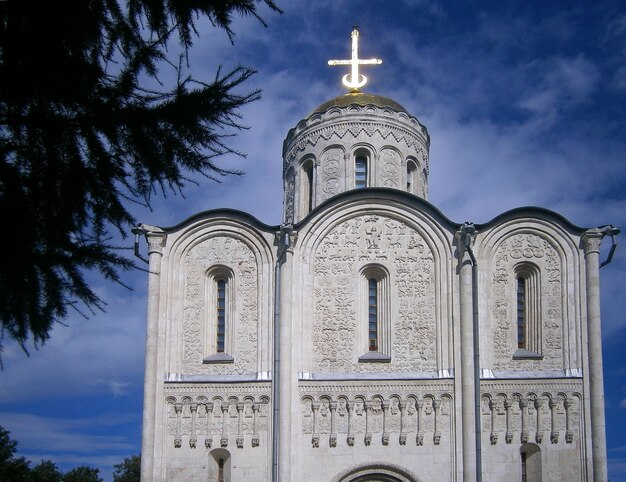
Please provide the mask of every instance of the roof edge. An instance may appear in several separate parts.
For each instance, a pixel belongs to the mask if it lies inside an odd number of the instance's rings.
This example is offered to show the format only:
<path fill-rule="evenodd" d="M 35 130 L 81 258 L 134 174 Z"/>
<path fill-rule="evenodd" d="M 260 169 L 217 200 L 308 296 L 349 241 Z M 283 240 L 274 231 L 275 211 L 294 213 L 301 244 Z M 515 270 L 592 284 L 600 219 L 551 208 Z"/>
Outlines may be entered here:
<path fill-rule="evenodd" d="M 180 222 L 174 225 L 165 227 L 159 226 L 165 233 L 171 233 L 188 226 L 204 218 L 215 217 L 229 217 L 241 220 L 255 227 L 268 232 L 274 232 L 280 230 L 280 225 L 270 225 L 263 222 L 254 216 L 246 212 L 240 210 L 229 208 L 219 208 L 201 211 L 186 218 Z"/>

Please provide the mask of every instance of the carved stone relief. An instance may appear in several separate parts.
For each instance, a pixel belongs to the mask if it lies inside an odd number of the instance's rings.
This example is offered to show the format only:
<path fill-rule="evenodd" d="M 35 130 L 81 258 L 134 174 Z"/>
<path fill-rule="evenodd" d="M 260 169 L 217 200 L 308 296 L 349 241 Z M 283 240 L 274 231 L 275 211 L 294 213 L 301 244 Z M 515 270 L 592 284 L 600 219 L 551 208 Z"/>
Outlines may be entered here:
<path fill-rule="evenodd" d="M 215 236 L 202 241 L 191 249 L 185 257 L 185 297 L 183 327 L 183 372 L 187 374 L 204 374 L 209 373 L 230 374 L 252 372 L 256 372 L 257 348 L 257 321 L 258 317 L 257 296 L 257 267 L 254 253 L 243 241 L 227 236 Z M 233 318 L 234 334 L 234 353 L 227 353 L 235 358 L 233 364 L 203 364 L 206 323 L 212 322 L 204 316 L 208 309 L 206 296 L 207 270 L 211 267 L 219 264 L 228 266 L 234 271 L 235 297 Z"/>
<path fill-rule="evenodd" d="M 287 173 L 285 179 L 285 223 L 293 223 L 294 219 L 295 195 L 295 173 L 294 169 L 290 169 Z"/>
<path fill-rule="evenodd" d="M 314 305 L 313 342 L 314 370 L 322 372 L 427 371 L 436 369 L 435 338 L 436 340 L 434 257 L 428 245 L 416 231 L 400 221 L 377 215 L 361 215 L 345 221 L 334 227 L 320 244 L 314 258 Z M 391 364 L 364 364 L 356 361 L 366 350 L 366 346 L 358 346 L 356 341 L 359 327 L 357 300 L 361 278 L 358 270 L 369 263 L 376 263 L 393 268 L 390 283 L 391 294 L 390 299 L 394 300 L 390 322 L 391 350 Z"/>
<path fill-rule="evenodd" d="M 252 447 L 260 446 L 261 434 L 267 434 L 269 426 L 270 409 L 268 396 L 263 395 L 242 397 L 231 396 L 226 399 L 221 396 L 168 396 L 165 400 L 166 408 L 165 412 L 167 436 L 176 449 L 186 445 L 193 449 L 203 445 L 207 448 L 214 446 L 227 447 L 232 439 L 238 448 L 243 448 L 244 444 L 248 444 Z"/>
<path fill-rule="evenodd" d="M 495 394 L 483 393 L 481 400 L 481 424 L 483 433 L 490 433 L 491 444 L 517 442 L 526 443 L 532 441 L 539 443 L 572 443 L 579 433 L 578 429 L 580 417 L 579 395 L 575 393 L 543 393 L 539 395 L 531 392 L 520 394 L 516 393 L 502 394 Z"/>
<path fill-rule="evenodd" d="M 330 148 L 323 153 L 320 159 L 321 171 L 321 180 L 320 184 L 321 188 L 321 194 L 318 201 L 320 203 L 345 190 L 344 151 L 339 148 Z"/>
<path fill-rule="evenodd" d="M 302 432 L 308 435 L 312 448 L 318 448 L 321 443 L 333 447 L 340 445 L 347 446 L 394 445 L 419 445 L 430 444 L 437 445 L 451 440 L 451 425 L 452 396 L 448 392 L 442 395 L 427 394 L 421 397 L 416 394 L 383 396 L 375 395 L 370 398 L 350 393 L 343 393 L 336 398 L 325 395 L 319 396 L 311 393 L 301 397 Z"/>
<path fill-rule="evenodd" d="M 403 146 L 413 155 L 418 154 L 424 161 L 426 173 L 428 173 L 428 155 L 426 143 L 411 131 L 384 122 L 368 121 L 359 122 L 355 121 L 348 122 L 334 122 L 302 134 L 298 133 L 295 137 L 288 137 L 285 142 L 286 150 L 284 154 L 284 172 L 293 161 L 305 150 L 315 146 L 320 142 L 327 142 L 333 139 L 338 141 L 350 139 L 356 139 L 363 134 L 370 138 L 378 135 L 382 141 L 387 140 L 388 145 Z"/>
<path fill-rule="evenodd" d="M 377 185 L 390 188 L 399 188 L 401 181 L 401 160 L 400 155 L 396 150 L 388 148 L 383 148 L 380 153 L 379 166 L 378 174 L 379 178 Z"/>
<path fill-rule="evenodd" d="M 561 268 L 558 254 L 555 249 L 547 240 L 536 234 L 523 233 L 515 235 L 502 242 L 495 253 L 491 288 L 492 292 L 491 317 L 493 321 L 492 332 L 494 360 L 493 367 L 498 370 L 523 369 L 562 369 L 562 326 L 563 322 L 562 301 Z M 524 261 L 532 263 L 539 267 L 541 292 L 539 294 L 541 301 L 540 319 L 542 338 L 541 360 L 512 360 L 512 355 L 517 350 L 515 279 L 515 266 Z"/>

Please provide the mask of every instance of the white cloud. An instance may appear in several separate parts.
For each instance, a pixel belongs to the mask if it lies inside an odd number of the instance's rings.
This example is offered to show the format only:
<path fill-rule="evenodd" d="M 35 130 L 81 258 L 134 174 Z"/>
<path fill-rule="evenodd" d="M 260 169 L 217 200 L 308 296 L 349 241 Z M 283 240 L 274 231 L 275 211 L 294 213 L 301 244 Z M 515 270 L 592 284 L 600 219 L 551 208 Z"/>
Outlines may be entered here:
<path fill-rule="evenodd" d="M 613 78 L 613 83 L 614 87 L 618 90 L 626 90 L 626 66 L 623 66 L 616 70 L 616 71 Z"/>
<path fill-rule="evenodd" d="M 600 78 L 599 72 L 596 66 L 582 55 L 572 58 L 559 57 L 538 61 L 533 61 L 524 67 L 525 92 L 523 92 L 518 105 L 541 119 L 540 126 L 544 128 L 559 120 L 565 111 L 589 100 L 597 85 Z"/>
<path fill-rule="evenodd" d="M 122 381 L 115 379 L 98 379 L 91 382 L 94 385 L 102 385 L 106 386 L 113 396 L 117 397 L 125 395 L 128 393 L 128 389 L 132 384 L 128 381 Z"/>
<path fill-rule="evenodd" d="M 97 291 L 108 303 L 106 313 L 98 313 L 87 321 L 78 315 L 66 321 L 68 326 L 57 325 L 53 328 L 50 338 L 39 350 L 33 350 L 29 358 L 13 343 L 7 342 L 3 354 L 4 372 L 0 380 L 0 403 L 41 398 L 55 398 L 91 394 L 122 388 L 126 384 L 141 382 L 143 367 L 143 347 L 145 340 L 145 292 L 130 292 L 121 287 L 110 285 Z M 89 380 L 110 380 L 107 384 L 90 383 Z M 129 276 L 145 279 L 145 273 L 139 272 Z M 116 389 L 110 384 L 113 379 L 117 382 Z"/>
<path fill-rule="evenodd" d="M 104 413 L 95 417 L 83 418 L 59 418 L 12 412 L 0 412 L 0 418 L 4 427 L 11 432 L 11 438 L 18 441 L 18 450 L 23 446 L 27 446 L 30 453 L 48 452 L 61 453 L 66 452 L 87 454 L 106 453 L 128 453 L 135 448 L 123 435 L 95 434 L 96 430 L 109 429 L 124 425 L 135 420 L 135 416 L 115 413 Z"/>

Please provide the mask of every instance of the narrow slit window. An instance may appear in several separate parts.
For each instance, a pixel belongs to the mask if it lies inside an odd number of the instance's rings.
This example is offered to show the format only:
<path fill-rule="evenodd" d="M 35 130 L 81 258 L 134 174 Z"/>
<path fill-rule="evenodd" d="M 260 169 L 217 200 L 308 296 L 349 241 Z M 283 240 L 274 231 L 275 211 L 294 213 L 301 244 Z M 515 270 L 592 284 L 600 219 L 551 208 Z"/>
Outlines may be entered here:
<path fill-rule="evenodd" d="M 407 161 L 407 192 L 415 194 L 416 192 L 416 185 L 417 167 L 415 163 L 411 161 Z"/>
<path fill-rule="evenodd" d="M 358 361 L 365 363 L 387 363 L 391 361 L 391 341 L 392 337 L 390 321 L 391 317 L 390 286 L 389 273 L 382 265 L 366 265 L 361 270 L 361 276 L 358 281 L 359 305 L 358 311 L 359 327 L 357 335 L 359 350 L 366 350 L 364 354 L 358 357 Z"/>
<path fill-rule="evenodd" d="M 517 350 L 513 355 L 513 359 L 542 359 L 542 345 L 541 272 L 536 265 L 525 262 L 515 267 L 515 281 L 512 287 L 515 291 L 511 295 L 511 302 L 515 304 L 515 309 L 511 321 L 514 326 Z"/>
<path fill-rule="evenodd" d="M 521 478 L 522 482 L 527 482 L 527 470 L 526 453 L 522 451 L 521 456 Z"/>
<path fill-rule="evenodd" d="M 365 156 L 360 155 L 355 158 L 355 188 L 363 188 L 367 187 L 367 160 Z"/>
<path fill-rule="evenodd" d="M 313 162 L 309 162 L 304 166 L 305 180 L 305 186 L 306 190 L 305 194 L 306 210 L 307 213 L 313 209 Z"/>
<path fill-rule="evenodd" d="M 517 277 L 517 338 L 518 348 L 527 349 L 526 336 L 527 314 L 527 309 L 526 307 L 527 301 L 526 278 L 522 277 Z"/>
<path fill-rule="evenodd" d="M 226 280 L 222 279 L 218 279 L 216 282 L 217 286 L 217 330 L 216 351 L 222 354 L 225 350 L 226 322 Z"/>
<path fill-rule="evenodd" d="M 378 351 L 378 281 L 374 278 L 369 278 L 368 281 L 368 343 L 370 351 Z"/>

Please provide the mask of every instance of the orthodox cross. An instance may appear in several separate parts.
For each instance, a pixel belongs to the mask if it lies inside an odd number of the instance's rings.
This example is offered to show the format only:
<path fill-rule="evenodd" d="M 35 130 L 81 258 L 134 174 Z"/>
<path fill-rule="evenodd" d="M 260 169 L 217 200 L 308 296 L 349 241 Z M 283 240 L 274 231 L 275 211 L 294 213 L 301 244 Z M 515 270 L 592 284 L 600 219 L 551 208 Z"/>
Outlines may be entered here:
<path fill-rule="evenodd" d="M 359 65 L 370 64 L 381 64 L 382 60 L 377 58 L 367 59 L 358 59 L 358 41 L 359 33 L 356 26 L 354 26 L 351 34 L 352 42 L 352 58 L 348 60 L 329 60 L 327 64 L 331 66 L 338 65 L 351 65 L 351 73 L 343 76 L 342 81 L 345 86 L 349 88 L 351 92 L 359 92 L 359 88 L 365 85 L 368 79 L 363 75 L 359 73 Z"/>

